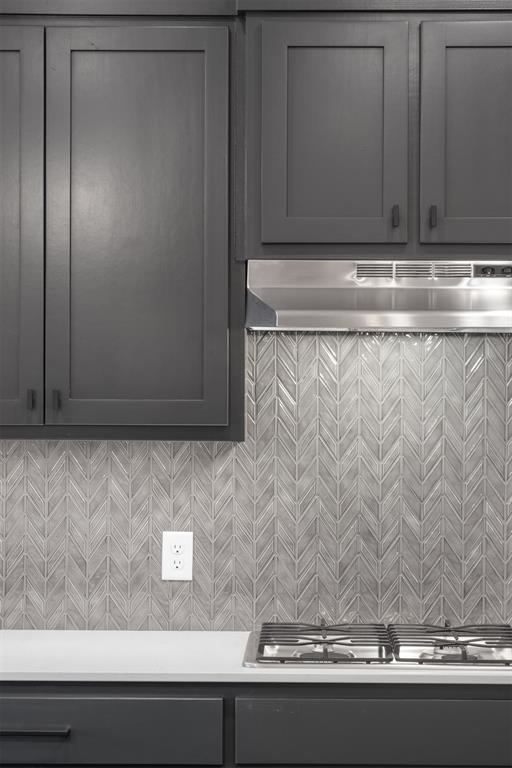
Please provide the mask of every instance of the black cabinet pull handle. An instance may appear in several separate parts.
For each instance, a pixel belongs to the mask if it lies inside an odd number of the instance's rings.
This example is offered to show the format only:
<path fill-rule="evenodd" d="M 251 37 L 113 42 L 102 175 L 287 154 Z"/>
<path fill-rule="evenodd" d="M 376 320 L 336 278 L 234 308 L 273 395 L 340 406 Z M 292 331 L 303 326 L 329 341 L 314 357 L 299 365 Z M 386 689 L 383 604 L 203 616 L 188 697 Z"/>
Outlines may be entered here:
<path fill-rule="evenodd" d="M 65 739 L 69 738 L 71 731 L 71 726 L 64 726 L 60 727 L 36 728 L 0 728 L 0 739 L 33 739 L 31 738 Z"/>
<path fill-rule="evenodd" d="M 392 227 L 395 228 L 399 227 L 400 223 L 400 208 L 398 204 L 396 204 L 392 206 L 392 213 L 391 217 Z"/>
<path fill-rule="evenodd" d="M 61 409 L 62 405 L 61 391 L 59 390 L 53 390 L 52 393 L 52 404 L 53 410 L 57 411 Z"/>
<path fill-rule="evenodd" d="M 437 205 L 431 205 L 429 211 L 429 224 L 430 228 L 436 228 L 438 224 L 438 210 Z"/>
<path fill-rule="evenodd" d="M 27 389 L 27 409 L 33 411 L 31 410 L 35 410 L 36 406 L 36 390 L 32 389 Z"/>

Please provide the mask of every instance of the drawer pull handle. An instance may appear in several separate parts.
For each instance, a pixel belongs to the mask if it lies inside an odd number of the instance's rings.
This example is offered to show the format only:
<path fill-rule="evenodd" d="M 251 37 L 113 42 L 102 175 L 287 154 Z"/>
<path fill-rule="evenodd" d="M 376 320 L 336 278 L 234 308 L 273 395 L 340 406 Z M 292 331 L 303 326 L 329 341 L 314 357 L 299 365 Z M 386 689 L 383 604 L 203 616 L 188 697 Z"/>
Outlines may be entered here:
<path fill-rule="evenodd" d="M 52 406 L 54 411 L 60 411 L 62 407 L 62 402 L 61 391 L 56 389 L 52 391 Z"/>
<path fill-rule="evenodd" d="M 36 409 L 36 390 L 34 389 L 27 389 L 27 409 L 31 411 L 32 411 Z"/>
<path fill-rule="evenodd" d="M 0 739 L 28 739 L 37 738 L 60 739 L 68 739 L 71 733 L 71 726 L 64 726 L 62 727 L 36 728 L 0 728 Z"/>

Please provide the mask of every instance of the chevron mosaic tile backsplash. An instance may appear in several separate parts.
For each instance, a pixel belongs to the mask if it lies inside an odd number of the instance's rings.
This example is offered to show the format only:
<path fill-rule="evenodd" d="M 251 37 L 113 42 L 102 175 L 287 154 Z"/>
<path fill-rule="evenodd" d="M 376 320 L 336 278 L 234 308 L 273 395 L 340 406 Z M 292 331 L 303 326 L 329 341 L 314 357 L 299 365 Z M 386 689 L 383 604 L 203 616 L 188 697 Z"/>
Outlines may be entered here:
<path fill-rule="evenodd" d="M 247 341 L 247 440 L 242 444 L 115 442 L 0 442 L 0 614 L 3 628 L 134 629 L 246 629 L 270 619 L 331 620 L 512 621 L 512 337 L 410 335 L 250 334 Z M 195 531 L 195 578 L 191 584 L 160 581 L 161 531 L 168 529 Z"/>

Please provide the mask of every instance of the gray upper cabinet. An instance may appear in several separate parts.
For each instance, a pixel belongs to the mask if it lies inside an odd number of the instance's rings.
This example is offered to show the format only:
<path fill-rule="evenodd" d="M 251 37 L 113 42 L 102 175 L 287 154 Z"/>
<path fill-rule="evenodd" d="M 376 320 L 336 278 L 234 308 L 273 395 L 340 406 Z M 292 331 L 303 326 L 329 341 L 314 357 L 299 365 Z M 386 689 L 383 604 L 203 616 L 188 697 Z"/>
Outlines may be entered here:
<path fill-rule="evenodd" d="M 501 21 L 436 22 L 422 23 L 421 145 L 421 241 L 429 243 L 443 242 L 462 243 L 512 243 L 512 21 Z"/>
<path fill-rule="evenodd" d="M 32 27 L 2 27 L 0 31 L 0 359 L 0 425 L 41 424 L 43 415 L 43 276 L 44 262 L 43 241 L 44 81 L 44 30 Z"/>
<path fill-rule="evenodd" d="M 228 425 L 229 319 L 228 169 L 228 31 L 226 27 L 123 27 L 48 28 L 47 33 L 47 228 L 46 319 L 46 423 L 85 425 Z"/>
<path fill-rule="evenodd" d="M 261 236 L 263 243 L 284 243 L 403 242 L 407 239 L 408 76 L 408 26 L 406 22 L 298 21 L 271 21 L 262 23 L 261 42 L 262 123 L 261 128 Z"/>

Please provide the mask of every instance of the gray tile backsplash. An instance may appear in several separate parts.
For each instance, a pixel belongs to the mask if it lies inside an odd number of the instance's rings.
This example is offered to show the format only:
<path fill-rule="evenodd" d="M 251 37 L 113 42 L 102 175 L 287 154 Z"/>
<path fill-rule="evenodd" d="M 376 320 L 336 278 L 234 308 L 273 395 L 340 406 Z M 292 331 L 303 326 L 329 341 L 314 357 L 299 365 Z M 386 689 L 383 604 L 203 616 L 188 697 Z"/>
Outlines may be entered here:
<path fill-rule="evenodd" d="M 268 619 L 326 619 L 452 621 L 512 621 L 512 337 L 445 335 L 249 334 L 247 345 L 247 439 L 243 444 L 197 443 L 0 441 L 0 615 L 3 628 L 134 629 L 246 629 Z M 160 581 L 161 531 L 193 529 L 195 536 L 195 578 L 191 584 Z"/>

